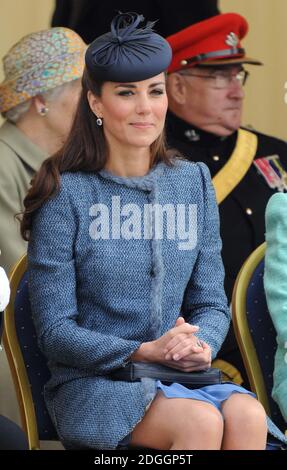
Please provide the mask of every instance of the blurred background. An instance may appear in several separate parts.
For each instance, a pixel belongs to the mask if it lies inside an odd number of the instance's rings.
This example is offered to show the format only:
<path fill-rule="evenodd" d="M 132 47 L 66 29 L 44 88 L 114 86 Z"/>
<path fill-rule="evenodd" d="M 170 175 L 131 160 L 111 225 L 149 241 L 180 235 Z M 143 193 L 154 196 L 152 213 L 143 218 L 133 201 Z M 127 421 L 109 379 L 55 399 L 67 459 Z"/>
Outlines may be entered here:
<path fill-rule="evenodd" d="M 218 5 L 222 12 L 237 12 L 246 17 L 250 26 L 250 31 L 247 38 L 243 42 L 249 56 L 257 58 L 263 61 L 265 67 L 256 67 L 248 66 L 251 73 L 250 79 L 246 87 L 246 99 L 244 109 L 244 124 L 252 126 L 258 130 L 287 140 L 287 98 L 287 68 L 287 0 L 223 0 L 219 0 Z M 49 27 L 51 23 L 51 19 L 55 6 L 54 0 L 0 0 L 0 54 L 1 58 L 15 42 L 27 33 Z M 191 3 L 204 3 L 204 0 L 185 0 L 190 9 Z M 137 0 L 133 1 L 133 9 L 137 11 Z M 0 82 L 4 78 L 1 65 L 0 76 Z M 142 2 L 138 2 L 139 10 Z M 163 0 L 165 6 L 169 3 Z"/>

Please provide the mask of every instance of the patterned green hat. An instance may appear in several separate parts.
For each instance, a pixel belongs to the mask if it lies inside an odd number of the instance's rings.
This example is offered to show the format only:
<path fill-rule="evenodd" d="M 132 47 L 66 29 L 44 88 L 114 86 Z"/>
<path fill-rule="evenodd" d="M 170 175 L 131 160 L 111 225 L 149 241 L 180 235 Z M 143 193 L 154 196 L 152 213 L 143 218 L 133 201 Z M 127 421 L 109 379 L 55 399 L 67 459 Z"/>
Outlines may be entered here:
<path fill-rule="evenodd" d="M 77 33 L 67 28 L 57 27 L 27 35 L 14 45 L 3 59 L 3 65 L 5 77 L 4 81 L 0 85 L 0 112 L 5 112 L 19 104 L 24 102 L 32 97 L 47 91 L 63 84 L 79 78 L 82 76 L 84 65 L 84 57 L 86 45 Z"/>

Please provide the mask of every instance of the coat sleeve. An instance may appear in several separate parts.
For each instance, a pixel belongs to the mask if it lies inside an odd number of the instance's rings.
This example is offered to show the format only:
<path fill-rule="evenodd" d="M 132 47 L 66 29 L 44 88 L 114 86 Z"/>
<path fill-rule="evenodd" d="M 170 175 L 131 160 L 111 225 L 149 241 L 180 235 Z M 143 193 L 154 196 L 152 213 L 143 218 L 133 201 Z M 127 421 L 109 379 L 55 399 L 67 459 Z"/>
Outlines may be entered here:
<path fill-rule="evenodd" d="M 278 345 L 275 360 L 274 383 L 273 396 L 278 403 L 285 418 L 287 421 L 287 194 L 277 193 L 271 197 L 266 209 L 266 236 L 267 248 L 265 258 L 265 263 L 264 284 L 268 308 L 277 333 L 277 341 Z"/>
<path fill-rule="evenodd" d="M 94 373 L 101 374 L 122 366 L 133 352 L 140 346 L 140 341 L 128 340 L 111 335 L 105 335 L 81 326 L 77 305 L 76 263 L 74 253 L 74 247 L 77 234 L 77 215 L 69 197 L 69 189 L 62 184 L 60 192 L 41 207 L 34 218 L 28 250 L 29 289 L 32 311 L 40 348 L 50 361 L 72 367 L 91 369 Z"/>
<path fill-rule="evenodd" d="M 221 255 L 221 240 L 219 230 L 219 219 L 218 210 L 213 187 L 208 169 L 202 162 L 196 165 L 199 167 L 202 183 L 203 227 L 198 230 L 198 238 L 197 242 L 199 246 L 197 259 L 185 293 L 183 304 L 183 315 L 188 322 L 199 326 L 198 337 L 208 343 L 212 351 L 212 359 L 216 356 L 224 340 L 228 330 L 231 317 L 224 289 L 224 270 Z"/>
<path fill-rule="evenodd" d="M 17 185 L 14 177 L 15 169 L 13 160 L 15 156 L 12 152 L 8 155 L 1 155 L 0 188 L 0 218 L 1 222 L 0 235 L 0 251 L 1 249 L 0 263 L 7 273 L 8 273 L 21 256 L 26 252 L 27 244 L 22 238 L 20 232 L 20 223 L 15 218 L 16 214 L 22 211 L 22 192 Z"/>

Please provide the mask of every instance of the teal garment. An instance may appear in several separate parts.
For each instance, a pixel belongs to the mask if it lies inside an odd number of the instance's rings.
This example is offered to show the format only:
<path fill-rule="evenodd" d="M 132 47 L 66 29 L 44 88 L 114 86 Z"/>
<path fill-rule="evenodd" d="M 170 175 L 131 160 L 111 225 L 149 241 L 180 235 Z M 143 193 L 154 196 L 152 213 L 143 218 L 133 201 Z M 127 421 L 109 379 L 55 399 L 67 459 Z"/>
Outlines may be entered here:
<path fill-rule="evenodd" d="M 285 421 L 287 421 L 287 194 L 281 193 L 277 193 L 271 197 L 266 210 L 266 235 L 267 249 L 265 259 L 265 265 L 264 284 L 266 293 L 268 308 L 274 324 L 277 334 L 277 349 L 275 357 L 274 376 L 274 384 L 272 394 L 273 398 L 278 404 Z"/>

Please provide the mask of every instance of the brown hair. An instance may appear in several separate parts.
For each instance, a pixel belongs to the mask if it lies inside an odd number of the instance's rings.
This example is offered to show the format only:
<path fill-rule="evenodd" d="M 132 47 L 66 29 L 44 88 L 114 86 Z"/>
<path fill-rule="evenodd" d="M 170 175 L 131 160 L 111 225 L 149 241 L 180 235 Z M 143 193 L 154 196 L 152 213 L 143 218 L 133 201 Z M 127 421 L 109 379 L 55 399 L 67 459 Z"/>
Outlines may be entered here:
<path fill-rule="evenodd" d="M 103 82 L 96 82 L 90 78 L 86 69 L 85 69 L 82 80 L 82 91 L 72 127 L 66 142 L 62 148 L 54 155 L 45 160 L 32 180 L 32 185 L 24 201 L 24 211 L 22 215 L 21 226 L 21 233 L 24 240 L 28 241 L 32 224 L 33 215 L 46 201 L 56 195 L 60 189 L 61 179 L 61 174 L 65 172 L 96 172 L 100 170 L 105 166 L 108 154 L 108 146 L 102 128 L 96 124 L 96 118 L 89 105 L 87 94 L 89 90 L 97 96 L 101 95 Z M 157 162 L 162 161 L 169 165 L 172 161 L 171 153 L 166 149 L 164 132 L 151 144 L 151 166 Z"/>

